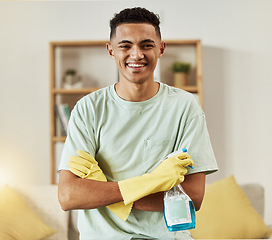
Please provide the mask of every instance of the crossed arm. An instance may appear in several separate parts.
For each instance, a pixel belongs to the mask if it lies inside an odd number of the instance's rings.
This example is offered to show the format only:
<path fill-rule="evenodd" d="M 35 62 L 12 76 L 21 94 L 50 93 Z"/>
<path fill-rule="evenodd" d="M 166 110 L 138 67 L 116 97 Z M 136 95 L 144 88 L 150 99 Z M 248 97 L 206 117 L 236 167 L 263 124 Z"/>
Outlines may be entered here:
<path fill-rule="evenodd" d="M 58 195 L 61 206 L 63 210 L 82 209 L 92 209 L 123 201 L 123 199 L 117 182 L 104 182 L 88 179 L 83 179 L 78 177 L 68 170 L 61 170 L 59 178 Z M 185 191 L 190 197 L 194 203 L 196 210 L 199 210 L 204 196 L 205 186 L 205 173 L 201 172 L 185 176 L 185 181 L 181 184 Z M 159 193 L 152 194 L 135 201 L 133 207 L 135 209 L 149 211 L 163 211 L 163 192 L 157 192 Z"/>

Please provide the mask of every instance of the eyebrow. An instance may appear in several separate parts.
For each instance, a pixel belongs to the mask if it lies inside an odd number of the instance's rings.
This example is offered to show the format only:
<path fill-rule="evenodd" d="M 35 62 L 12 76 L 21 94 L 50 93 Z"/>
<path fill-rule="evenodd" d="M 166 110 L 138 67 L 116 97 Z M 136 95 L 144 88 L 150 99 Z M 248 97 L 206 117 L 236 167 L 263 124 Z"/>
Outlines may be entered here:
<path fill-rule="evenodd" d="M 151 43 L 155 43 L 155 41 L 151 39 L 147 39 L 140 42 L 143 43 L 147 43 L 147 42 Z"/>
<path fill-rule="evenodd" d="M 132 44 L 132 42 L 128 40 L 123 40 L 119 42 L 118 43 L 118 44 L 122 44 L 127 43 Z"/>
<path fill-rule="evenodd" d="M 155 43 L 155 41 L 151 39 L 146 39 L 142 41 L 141 42 L 141 43 L 145 43 L 149 42 L 150 44 L 150 42 Z M 127 40 L 123 40 L 119 42 L 118 43 L 118 44 L 122 44 L 126 43 L 133 44 L 131 41 Z"/>

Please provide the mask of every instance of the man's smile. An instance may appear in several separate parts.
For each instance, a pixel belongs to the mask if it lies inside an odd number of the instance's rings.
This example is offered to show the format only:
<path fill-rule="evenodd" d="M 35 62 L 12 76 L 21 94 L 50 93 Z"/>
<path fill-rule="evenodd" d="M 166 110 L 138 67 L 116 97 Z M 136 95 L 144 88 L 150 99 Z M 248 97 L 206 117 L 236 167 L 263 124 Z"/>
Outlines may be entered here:
<path fill-rule="evenodd" d="M 126 63 L 126 67 L 127 66 L 130 68 L 141 68 L 146 66 L 148 64 L 144 63 Z"/>

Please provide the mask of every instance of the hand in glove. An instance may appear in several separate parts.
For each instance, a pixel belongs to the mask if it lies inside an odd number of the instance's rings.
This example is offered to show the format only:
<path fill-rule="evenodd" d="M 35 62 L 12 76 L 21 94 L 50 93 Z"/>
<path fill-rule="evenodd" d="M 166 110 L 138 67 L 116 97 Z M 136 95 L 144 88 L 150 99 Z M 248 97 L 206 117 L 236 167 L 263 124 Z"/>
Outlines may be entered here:
<path fill-rule="evenodd" d="M 123 198 L 126 205 L 131 203 L 150 194 L 163 191 L 167 191 L 184 181 L 184 176 L 187 172 L 186 166 L 191 166 L 195 163 L 191 159 L 190 155 L 186 153 L 179 153 L 163 161 L 153 172 L 144 174 L 144 175 L 132 178 L 118 182 L 119 187 Z"/>
<path fill-rule="evenodd" d="M 107 180 L 104 174 L 98 165 L 98 162 L 89 154 L 83 151 L 79 150 L 77 152 L 79 156 L 70 156 L 70 160 L 68 163 L 69 168 L 70 166 L 70 171 L 74 173 L 76 175 L 82 178 L 97 180 L 106 182 Z M 123 220 L 125 221 L 128 217 L 131 211 L 133 203 L 132 203 L 128 205 L 124 205 L 124 202 L 121 202 L 110 205 L 106 207 Z"/>
<path fill-rule="evenodd" d="M 106 182 L 107 180 L 104 174 L 98 165 L 98 162 L 89 154 L 83 151 L 79 150 L 77 152 L 79 156 L 71 156 L 69 157 L 70 161 L 69 160 L 68 165 L 70 168 L 69 170 L 81 178 L 93 179 L 94 180 L 102 181 Z"/>

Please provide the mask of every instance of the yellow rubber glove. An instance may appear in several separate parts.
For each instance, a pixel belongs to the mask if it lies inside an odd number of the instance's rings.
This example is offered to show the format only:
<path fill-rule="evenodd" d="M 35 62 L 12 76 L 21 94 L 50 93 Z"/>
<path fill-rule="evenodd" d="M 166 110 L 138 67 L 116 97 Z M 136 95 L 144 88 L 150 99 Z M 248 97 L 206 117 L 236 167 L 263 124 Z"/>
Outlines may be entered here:
<path fill-rule="evenodd" d="M 69 156 L 70 162 L 68 162 L 68 166 L 71 168 L 69 170 L 81 178 L 93 179 L 94 180 L 102 181 L 106 182 L 107 180 L 104 174 L 98 165 L 98 162 L 89 154 L 83 151 L 79 150 L 77 152 L 79 156 Z"/>
<path fill-rule="evenodd" d="M 190 155 L 186 153 L 179 153 L 163 161 L 153 172 L 118 182 L 121 193 L 125 204 L 127 205 L 139 199 L 156 192 L 167 191 L 184 181 L 184 176 L 187 172 L 186 166 L 191 166 L 195 163 L 191 159 Z"/>
<path fill-rule="evenodd" d="M 97 180 L 106 182 L 107 180 L 104 174 L 98 165 L 98 162 L 89 154 L 83 151 L 79 150 L 77 152 L 79 156 L 70 156 L 70 160 L 68 163 L 69 168 L 70 166 L 70 171 L 74 173 L 76 175 L 82 178 Z M 123 220 L 126 221 L 131 211 L 133 203 L 129 204 L 130 205 L 125 205 L 124 202 L 120 202 L 110 205 L 108 205 L 107 208 L 112 211 L 112 212 Z"/>

